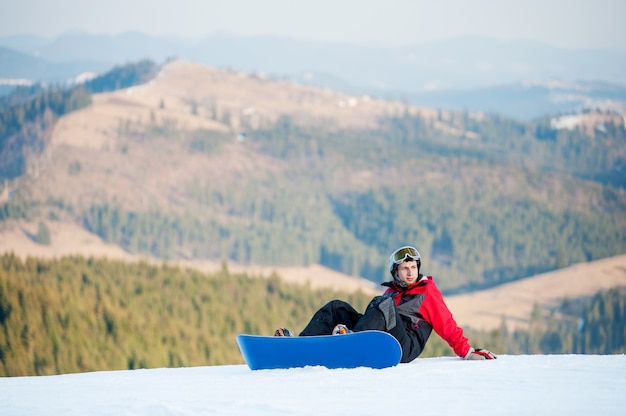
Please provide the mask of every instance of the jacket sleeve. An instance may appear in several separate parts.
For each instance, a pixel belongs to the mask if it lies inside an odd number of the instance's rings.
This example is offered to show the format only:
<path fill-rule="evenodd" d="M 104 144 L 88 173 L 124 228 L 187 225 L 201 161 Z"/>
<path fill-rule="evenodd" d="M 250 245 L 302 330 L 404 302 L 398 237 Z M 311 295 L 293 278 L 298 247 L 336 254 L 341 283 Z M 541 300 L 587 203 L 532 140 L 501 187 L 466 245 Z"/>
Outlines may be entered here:
<path fill-rule="evenodd" d="M 428 287 L 425 298 L 419 311 L 422 316 L 433 328 L 438 335 L 445 340 L 458 356 L 465 357 L 471 348 L 467 338 L 463 335 L 463 329 L 458 326 L 446 304 L 440 291 L 432 280 L 428 282 Z"/>

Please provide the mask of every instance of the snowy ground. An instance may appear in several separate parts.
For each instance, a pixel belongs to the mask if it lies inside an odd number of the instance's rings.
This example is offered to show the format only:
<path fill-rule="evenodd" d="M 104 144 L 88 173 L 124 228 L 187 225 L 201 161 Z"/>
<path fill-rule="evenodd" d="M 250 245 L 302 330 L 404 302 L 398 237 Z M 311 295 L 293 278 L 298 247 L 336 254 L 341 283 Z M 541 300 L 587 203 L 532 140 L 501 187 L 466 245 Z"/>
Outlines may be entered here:
<path fill-rule="evenodd" d="M 504 356 L 494 361 L 470 362 L 451 357 L 418 359 L 411 363 L 381 370 L 361 368 L 336 370 L 314 367 L 286 370 L 251 371 L 244 365 L 188 368 L 101 372 L 39 377 L 0 378 L 0 415 L 151 415 L 374 415 L 378 416 L 398 414 L 433 415 L 585 415 L 626 415 L 626 355 L 600 356 L 568 355 L 534 356 Z"/>

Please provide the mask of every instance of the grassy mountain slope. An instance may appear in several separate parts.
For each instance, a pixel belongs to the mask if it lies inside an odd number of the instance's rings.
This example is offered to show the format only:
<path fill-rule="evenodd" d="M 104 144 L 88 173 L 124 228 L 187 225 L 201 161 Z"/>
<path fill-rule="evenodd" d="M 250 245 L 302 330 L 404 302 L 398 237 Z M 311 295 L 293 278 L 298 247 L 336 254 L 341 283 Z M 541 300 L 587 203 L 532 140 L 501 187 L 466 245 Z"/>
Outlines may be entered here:
<path fill-rule="evenodd" d="M 597 292 L 619 287 L 626 288 L 626 254 L 587 263 L 578 264 L 484 290 L 452 296 L 446 299 L 448 305 L 455 313 L 456 318 L 463 327 L 481 330 L 493 330 L 505 322 L 510 330 L 517 328 L 528 328 L 535 307 L 539 307 L 543 315 L 548 315 L 566 299 L 572 300 L 591 297 Z"/>
<path fill-rule="evenodd" d="M 6 223 L 0 234 L 0 254 L 11 253 L 23 260 L 30 257 L 49 260 L 75 256 L 101 258 L 132 263 L 142 262 L 159 265 L 166 263 L 173 267 L 189 268 L 204 273 L 211 274 L 219 272 L 223 267 L 223 261 L 200 259 L 165 260 L 129 253 L 116 245 L 104 242 L 101 238 L 75 224 L 54 222 L 48 222 L 46 226 L 49 231 L 50 244 L 41 244 L 35 240 L 39 225 L 23 222 Z M 347 275 L 320 265 L 298 266 L 269 266 L 240 264 L 232 261 L 227 261 L 228 268 L 231 272 L 259 277 L 268 277 L 277 274 L 283 281 L 307 286 L 313 290 L 328 289 L 350 293 L 361 291 L 370 295 L 379 294 L 381 287 L 361 277 Z"/>
<path fill-rule="evenodd" d="M 12 198 L 3 205 L 3 218 L 18 218 L 36 223 L 38 219 L 75 223 L 130 252 L 170 259 L 233 260 L 240 263 L 273 266 L 297 266 L 319 264 L 350 275 L 360 275 L 376 282 L 386 278 L 385 263 L 390 247 L 407 243 L 416 244 L 425 258 L 429 273 L 441 276 L 443 289 L 483 287 L 626 252 L 626 194 L 620 169 L 625 160 L 623 118 L 614 114 L 586 114 L 584 128 L 571 131 L 554 129 L 546 119 L 525 124 L 490 115 L 417 109 L 400 103 L 348 96 L 251 74 L 217 70 L 186 62 L 172 62 L 153 80 L 144 85 L 93 96 L 93 105 L 64 116 L 55 126 L 43 153 L 30 159 L 27 175 L 10 184 Z"/>

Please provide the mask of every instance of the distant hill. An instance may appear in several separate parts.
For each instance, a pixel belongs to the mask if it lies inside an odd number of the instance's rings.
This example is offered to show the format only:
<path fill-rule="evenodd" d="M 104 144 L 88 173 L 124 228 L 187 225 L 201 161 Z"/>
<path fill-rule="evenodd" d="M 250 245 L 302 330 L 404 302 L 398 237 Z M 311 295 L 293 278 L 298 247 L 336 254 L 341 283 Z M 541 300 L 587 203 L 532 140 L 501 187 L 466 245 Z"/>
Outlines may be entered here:
<path fill-rule="evenodd" d="M 194 41 L 152 36 L 135 32 L 112 35 L 104 35 L 70 32 L 51 39 L 28 35 L 0 38 L 0 45 L 39 59 L 55 71 L 35 72 L 28 65 L 20 64 L 22 77 L 38 80 L 53 78 L 64 82 L 84 72 L 101 72 L 113 66 L 144 59 L 162 62 L 175 57 L 218 68 L 226 68 L 263 74 L 358 95 L 363 94 L 389 99 L 405 100 L 413 104 L 446 109 L 464 109 L 476 111 L 495 111 L 511 117 L 526 119 L 590 107 L 588 98 L 594 95 L 596 82 L 611 84 L 613 89 L 622 89 L 618 104 L 624 109 L 626 54 L 620 51 L 602 50 L 569 50 L 529 41 L 504 42 L 484 37 L 460 37 L 429 44 L 419 44 L 396 48 L 310 42 L 271 36 L 243 37 L 216 35 Z M 555 81 L 576 85 L 576 94 L 569 94 L 546 84 Z M 605 95 L 595 101 L 608 106 L 610 97 Z M 7 78 L 9 73 L 0 64 L 0 78 Z M 16 66 L 22 59 L 17 57 L 8 67 Z M 540 83 L 541 87 L 527 88 L 528 83 Z"/>
<path fill-rule="evenodd" d="M 521 81 L 538 81 L 556 78 L 565 81 L 589 80 L 626 84 L 626 79 L 622 70 L 626 65 L 626 53 L 612 50 L 572 50 L 555 47 L 533 41 L 501 41 L 479 36 L 465 36 L 428 44 L 416 44 L 397 48 L 304 41 L 274 36 L 239 37 L 228 35 L 217 35 L 195 40 L 183 40 L 167 37 L 156 37 L 137 32 L 109 35 L 69 32 L 54 38 L 38 38 L 29 35 L 0 38 L 0 45 L 29 54 L 35 53 L 42 58 L 52 62 L 89 61 L 107 62 L 110 66 L 136 60 L 151 59 L 157 62 L 176 57 L 216 67 L 228 67 L 249 72 L 256 71 L 278 76 L 293 75 L 307 71 L 332 73 L 355 86 L 386 90 L 423 91 L 437 87 L 443 89 L 462 89 L 484 87 Z"/>
<path fill-rule="evenodd" d="M 566 299 L 572 300 L 591 297 L 597 292 L 617 287 L 626 288 L 626 254 L 587 263 L 578 264 L 554 271 L 538 275 L 482 291 L 446 297 L 447 304 L 455 313 L 455 317 L 460 324 L 466 328 L 485 330 L 495 329 L 504 323 L 511 329 L 518 328 L 527 328 L 535 306 L 539 306 L 546 316 Z"/>
<path fill-rule="evenodd" d="M 84 72 L 96 72 L 103 71 L 109 68 L 109 63 L 82 60 L 54 61 L 49 61 L 38 56 L 0 46 L 0 85 L 5 85 L 9 84 L 11 80 L 27 80 L 33 83 L 56 84 L 66 84 Z"/>
<path fill-rule="evenodd" d="M 11 79 L 16 79 L 35 80 L 43 78 L 45 73 L 50 69 L 50 65 L 41 59 L 17 51 L 2 47 L 0 47 L 0 68 L 2 68 L 0 78 Z"/>
<path fill-rule="evenodd" d="M 542 82 L 529 82 L 506 84 L 482 88 L 437 90 L 406 94 L 406 99 L 412 104 L 459 111 L 470 110 L 502 115 L 524 120 L 531 120 L 550 115 L 578 113 L 586 110 L 596 110 L 622 113 L 626 112 L 626 87 L 622 85 L 599 82 L 564 82 L 556 80 L 550 80 Z"/>
<path fill-rule="evenodd" d="M 375 282 L 388 278 L 385 266 L 390 247 L 408 243 L 416 244 L 427 261 L 428 272 L 442 277 L 441 288 L 450 292 L 484 288 L 579 263 L 626 253 L 626 181 L 623 174 L 626 157 L 622 144 L 626 137 L 621 113 L 591 111 L 566 120 L 545 118 L 525 123 L 492 114 L 444 111 L 302 85 L 256 73 L 222 70 L 184 61 L 167 63 L 155 78 L 144 84 L 91 96 L 90 105 L 42 125 L 23 127 L 39 138 L 38 147 L 24 151 L 24 174 L 5 183 L 0 215 L 4 225 L 11 221 L 72 223 L 131 253 L 171 260 L 226 260 L 245 265 L 305 267 L 317 264 L 348 275 L 365 277 Z M 18 136 L 2 141 L 10 146 Z"/>

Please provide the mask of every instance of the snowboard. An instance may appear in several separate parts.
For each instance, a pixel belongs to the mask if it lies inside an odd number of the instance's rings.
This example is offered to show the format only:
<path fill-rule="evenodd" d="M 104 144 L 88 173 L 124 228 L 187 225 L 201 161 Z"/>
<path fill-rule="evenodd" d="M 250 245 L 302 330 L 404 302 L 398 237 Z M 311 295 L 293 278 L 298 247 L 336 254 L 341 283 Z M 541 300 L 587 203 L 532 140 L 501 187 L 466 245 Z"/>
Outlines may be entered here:
<path fill-rule="evenodd" d="M 251 370 L 289 368 L 311 366 L 323 366 L 329 369 L 367 367 L 379 369 L 397 365 L 400 361 L 402 352 L 400 345 L 396 339 L 386 332 L 370 330 L 366 331 L 337 335 L 308 336 L 304 337 L 284 337 L 241 334 L 237 335 L 237 342 L 243 357 Z"/>

